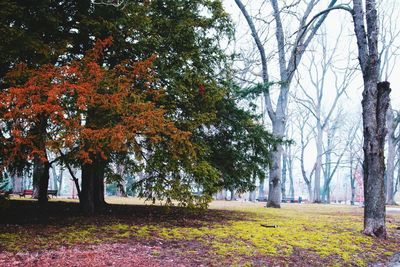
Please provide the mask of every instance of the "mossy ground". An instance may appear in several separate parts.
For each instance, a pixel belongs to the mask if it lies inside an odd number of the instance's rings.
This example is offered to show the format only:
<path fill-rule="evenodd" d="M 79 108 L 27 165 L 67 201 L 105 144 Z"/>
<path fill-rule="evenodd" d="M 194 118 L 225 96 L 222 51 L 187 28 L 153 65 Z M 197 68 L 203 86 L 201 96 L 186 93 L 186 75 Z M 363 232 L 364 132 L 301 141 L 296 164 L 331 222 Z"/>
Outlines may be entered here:
<path fill-rule="evenodd" d="M 279 209 L 266 209 L 261 203 L 213 202 L 209 211 L 197 213 L 173 208 L 167 209 L 163 207 L 110 205 L 109 214 L 103 214 L 92 217 L 84 217 L 74 211 L 75 207 L 64 210 L 72 203 L 49 203 L 60 212 L 56 214 L 49 212 L 45 219 L 17 221 L 12 224 L 0 224 L 0 250 L 15 252 L 39 250 L 83 244 L 94 244 L 108 242 L 138 242 L 155 246 L 151 256 L 161 257 L 167 253 L 173 253 L 178 258 L 195 258 L 208 265 L 229 265 L 250 266 L 257 265 L 264 266 L 270 264 L 283 266 L 293 263 L 306 266 L 364 266 L 374 262 L 383 262 L 394 253 L 400 252 L 400 231 L 396 229 L 400 224 L 400 213 L 389 214 L 387 220 L 389 240 L 377 240 L 362 234 L 362 208 L 334 205 L 304 205 L 288 204 Z M 11 208 L 22 204 L 22 210 L 35 208 L 35 202 L 13 200 L 10 204 Z M 276 225 L 276 228 L 268 228 L 261 225 Z M 15 212 L 11 212 L 7 215 L 15 216 Z M 32 216 L 26 211 L 26 216 Z"/>

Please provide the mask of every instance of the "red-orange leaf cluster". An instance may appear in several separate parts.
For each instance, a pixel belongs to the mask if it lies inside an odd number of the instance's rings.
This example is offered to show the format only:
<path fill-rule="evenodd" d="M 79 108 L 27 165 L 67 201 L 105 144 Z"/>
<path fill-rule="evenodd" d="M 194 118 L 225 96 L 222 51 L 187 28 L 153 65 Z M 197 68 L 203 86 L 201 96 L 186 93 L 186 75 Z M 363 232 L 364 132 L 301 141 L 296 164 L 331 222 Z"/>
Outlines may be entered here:
<path fill-rule="evenodd" d="M 103 63 L 103 56 L 105 49 L 113 43 L 111 38 L 98 41 L 93 49 L 87 52 L 83 59 L 73 61 L 63 66 L 46 65 L 36 69 L 30 69 L 20 63 L 7 77 L 12 86 L 6 90 L 0 93 L 0 110 L 5 110 L 1 118 L 11 126 L 9 144 L 3 154 L 13 157 L 31 159 L 38 154 L 43 161 L 47 161 L 46 151 L 58 151 L 62 149 L 69 151 L 75 151 L 75 156 L 85 163 L 91 163 L 90 154 L 100 154 L 105 160 L 111 152 L 129 152 L 136 138 L 146 138 L 152 142 L 159 142 L 167 138 L 172 145 L 180 143 L 176 146 L 177 152 L 184 142 L 186 149 L 191 146 L 188 140 L 189 133 L 178 130 L 171 121 L 166 118 L 164 109 L 157 106 L 157 100 L 162 96 L 162 92 L 153 76 L 152 66 L 155 56 L 140 62 L 125 61 L 114 67 L 109 67 Z"/>

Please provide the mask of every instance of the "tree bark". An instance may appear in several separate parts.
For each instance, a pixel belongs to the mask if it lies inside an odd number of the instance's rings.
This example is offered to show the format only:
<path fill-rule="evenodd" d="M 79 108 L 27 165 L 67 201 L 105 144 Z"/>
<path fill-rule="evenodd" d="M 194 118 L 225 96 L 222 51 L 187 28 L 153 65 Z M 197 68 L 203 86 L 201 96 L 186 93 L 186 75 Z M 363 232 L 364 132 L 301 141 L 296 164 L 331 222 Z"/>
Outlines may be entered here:
<path fill-rule="evenodd" d="M 369 91 L 364 93 L 362 104 L 363 108 L 364 126 L 364 194 L 365 199 L 364 220 L 364 234 L 386 238 L 385 215 L 385 201 L 384 178 L 385 165 L 384 160 L 385 126 L 385 119 L 389 101 L 390 86 L 388 82 L 383 82 L 378 84 L 367 83 L 368 88 L 364 88 Z"/>
<path fill-rule="evenodd" d="M 383 238 L 387 237 L 385 222 L 385 199 L 384 176 L 385 169 L 384 154 L 384 147 L 386 131 L 386 115 L 389 103 L 390 85 L 388 82 L 384 82 L 378 83 L 379 65 L 378 38 L 378 28 L 376 4 L 376 0 L 365 0 L 365 15 L 362 6 L 362 0 L 353 0 L 353 15 L 354 29 L 357 40 L 358 52 L 358 57 L 363 75 L 364 86 L 362 103 L 363 117 L 363 128 L 364 142 L 363 146 L 364 156 L 363 173 L 364 171 L 364 196 L 365 200 L 364 217 L 364 234 Z"/>
<path fill-rule="evenodd" d="M 92 164 L 82 164 L 82 186 L 81 191 L 80 202 L 82 209 L 85 213 L 92 214 L 97 212 L 101 210 L 105 206 L 104 193 L 104 181 L 106 162 L 100 155 L 92 155 Z"/>
<path fill-rule="evenodd" d="M 321 123 L 318 119 L 317 124 L 317 138 L 316 142 L 317 152 L 317 156 L 315 172 L 314 187 L 314 203 L 321 203 L 321 178 L 322 158 L 322 146 L 323 142 L 322 137 L 322 128 Z"/>
<path fill-rule="evenodd" d="M 293 157 L 291 147 L 290 145 L 288 148 L 288 162 L 287 160 L 288 166 L 287 164 L 289 175 L 289 196 L 292 198 L 294 198 L 294 184 L 293 167 Z"/>
<path fill-rule="evenodd" d="M 286 198 L 286 189 L 287 171 L 287 159 L 288 159 L 286 151 L 283 151 L 282 164 L 282 177 L 281 190 L 282 198 Z"/>
<path fill-rule="evenodd" d="M 47 192 L 50 175 L 49 174 L 50 166 L 47 155 L 46 146 L 47 124 L 47 117 L 43 114 L 39 116 L 37 124 L 32 130 L 33 136 L 35 136 L 34 144 L 37 150 L 41 152 L 41 155 L 36 153 L 33 158 L 33 198 L 37 198 L 40 204 L 47 204 L 48 200 Z"/>
<path fill-rule="evenodd" d="M 268 198 L 267 207 L 280 208 L 281 198 L 281 162 L 283 151 L 282 145 L 278 144 L 275 149 L 271 153 L 271 161 L 269 171 L 269 193 Z M 284 115 L 280 120 L 275 120 L 273 123 L 273 132 L 275 136 L 279 137 L 283 137 L 284 133 L 285 125 Z"/>
<path fill-rule="evenodd" d="M 387 118 L 388 135 L 387 138 L 388 148 L 386 176 L 386 204 L 391 205 L 396 205 L 394 198 L 394 178 L 395 160 L 396 148 L 395 133 L 396 124 L 395 126 L 393 110 L 390 108 L 388 109 Z"/>
<path fill-rule="evenodd" d="M 350 177 L 351 195 L 351 202 L 350 200 L 351 205 L 355 205 L 355 196 L 356 192 L 355 183 L 355 178 L 353 172 L 353 156 L 351 151 L 350 153 L 350 171 L 349 175 Z"/>
<path fill-rule="evenodd" d="M 306 22 L 314 7 L 314 2 L 310 1 L 305 11 L 301 17 L 299 26 L 295 40 L 296 44 L 290 49 L 290 57 L 286 61 L 287 45 L 283 28 L 279 9 L 277 0 L 270 0 L 274 13 L 273 13 L 276 25 L 275 35 L 277 40 L 281 86 L 275 110 L 273 107 L 269 90 L 264 90 L 264 98 L 267 111 L 272 123 L 272 132 L 278 138 L 282 138 L 285 133 L 289 89 L 294 73 L 297 68 L 302 57 L 308 46 L 318 30 L 326 18 L 327 14 L 323 14 L 317 22 L 309 29 L 305 27 Z M 281 196 L 281 170 L 282 146 L 278 145 L 275 150 L 271 152 L 271 162 L 269 170 L 269 191 L 267 207 L 280 208 Z M 270 82 L 267 65 L 267 58 L 263 44 L 259 36 L 252 19 L 242 2 L 239 0 L 234 0 L 246 19 L 261 58 L 262 72 L 262 79 L 265 86 Z M 338 0 L 331 0 L 328 7 L 332 7 Z"/>

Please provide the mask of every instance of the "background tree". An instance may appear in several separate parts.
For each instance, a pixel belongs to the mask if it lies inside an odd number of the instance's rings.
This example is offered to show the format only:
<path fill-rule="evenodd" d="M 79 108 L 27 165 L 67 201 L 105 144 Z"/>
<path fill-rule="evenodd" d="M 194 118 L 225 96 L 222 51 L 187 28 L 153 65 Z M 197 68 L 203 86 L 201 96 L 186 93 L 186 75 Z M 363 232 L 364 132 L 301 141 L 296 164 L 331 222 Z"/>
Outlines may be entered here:
<path fill-rule="evenodd" d="M 274 30 L 277 43 L 277 47 L 279 70 L 279 95 L 277 99 L 275 108 L 273 107 L 270 90 L 268 86 L 271 82 L 267 64 L 268 64 L 268 56 L 265 51 L 264 42 L 260 37 L 252 17 L 246 9 L 241 0 L 235 0 L 235 2 L 244 16 L 251 31 L 251 34 L 257 47 L 261 61 L 262 71 L 262 83 L 264 87 L 263 93 L 265 101 L 265 106 L 272 123 L 272 132 L 278 138 L 282 138 L 285 132 L 287 117 L 288 94 L 291 83 L 296 70 L 307 48 L 318 30 L 326 18 L 326 14 L 322 15 L 311 27 L 305 27 L 310 16 L 319 0 L 311 0 L 306 3 L 302 14 L 295 13 L 294 18 L 298 20 L 298 25 L 295 30 L 295 34 L 291 36 L 285 34 L 287 25 L 283 24 L 282 11 L 287 8 L 289 9 L 294 7 L 299 8 L 298 3 L 291 6 L 285 6 L 280 8 L 276 0 L 270 0 L 273 11 L 273 15 L 276 25 Z M 271 156 L 271 163 L 269 173 L 269 193 L 267 206 L 279 208 L 281 199 L 281 172 L 282 146 L 278 145 Z M 328 8 L 333 6 L 337 0 L 332 0 L 329 4 Z"/>

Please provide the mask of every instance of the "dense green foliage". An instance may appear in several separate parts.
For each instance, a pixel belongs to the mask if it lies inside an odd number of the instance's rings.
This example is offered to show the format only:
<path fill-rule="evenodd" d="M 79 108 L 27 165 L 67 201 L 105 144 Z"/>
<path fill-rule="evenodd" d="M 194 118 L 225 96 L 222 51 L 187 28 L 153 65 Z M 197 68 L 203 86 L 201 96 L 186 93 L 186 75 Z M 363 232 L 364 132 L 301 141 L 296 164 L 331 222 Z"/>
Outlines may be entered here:
<path fill-rule="evenodd" d="M 0 46 L 0 79 L 3 90 L 8 86 L 4 76 L 18 63 L 24 63 L 30 68 L 38 69 L 45 64 L 61 66 L 82 58 L 94 45 L 96 41 L 112 37 L 113 43 L 109 46 L 98 64 L 106 69 L 111 69 L 128 60 L 139 62 L 154 58 L 152 69 L 158 90 L 163 91 L 154 101 L 156 107 L 166 111 L 165 115 L 181 132 L 190 132 L 190 146 L 185 153 L 176 153 L 177 147 L 171 146 L 166 137 L 156 141 L 146 138 L 132 140 L 133 150 L 108 150 L 100 175 L 107 178 L 107 182 L 120 182 L 128 175 L 137 178 L 132 190 L 149 199 L 174 200 L 189 206 L 206 204 L 214 193 L 223 188 L 245 190 L 253 189 L 255 178 L 263 178 L 270 148 L 276 142 L 261 125 L 256 123 L 257 117 L 238 107 L 231 88 L 225 82 L 229 68 L 227 57 L 220 47 L 221 38 L 229 39 L 232 30 L 229 18 L 219 0 L 135 1 L 127 2 L 123 9 L 107 5 L 95 4 L 88 0 L 63 1 L 47 0 L 17 1 L 0 1 L 0 31 L 6 40 Z M 99 129 L 105 125 L 118 125 L 118 117 L 99 113 L 98 108 L 86 112 L 86 122 L 90 121 L 90 128 Z M 67 147 L 60 163 L 82 168 L 88 164 L 76 158 L 74 147 Z M 13 139 L 8 123 L 1 119 L 2 127 L 0 138 L 10 143 Z M 31 161 L 13 162 L 29 169 Z M 0 159 L 6 156 L 2 153 Z"/>

